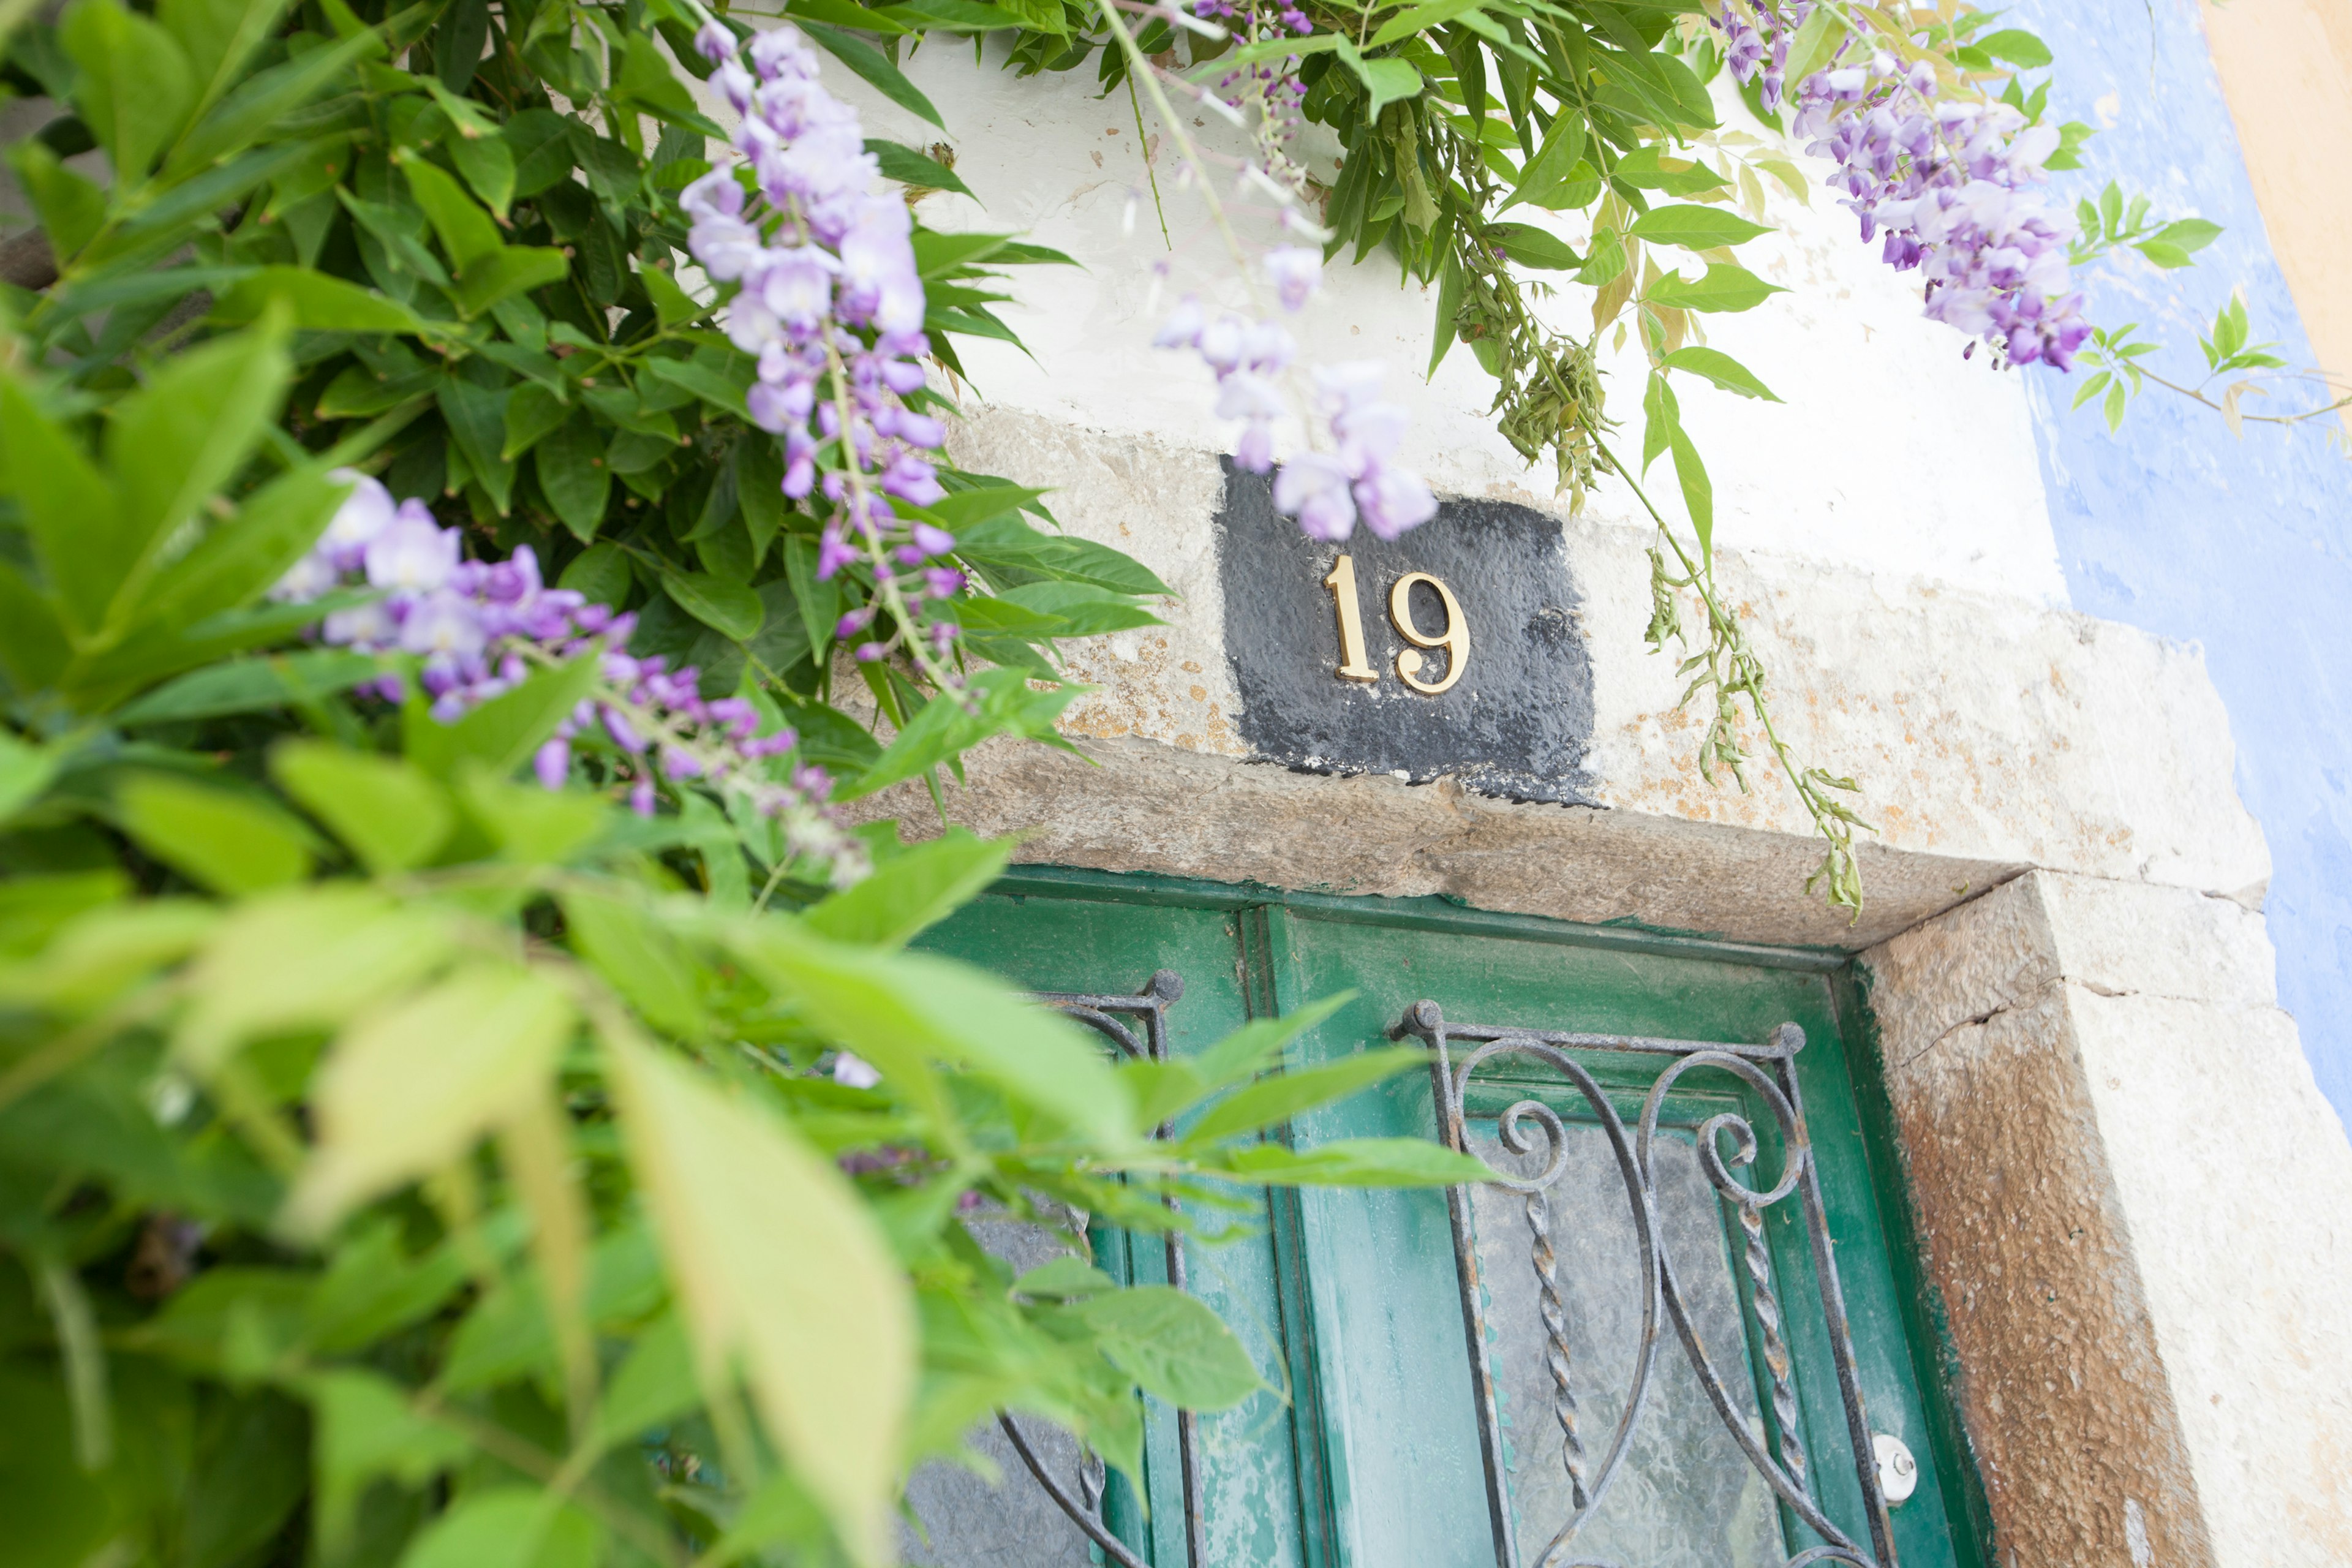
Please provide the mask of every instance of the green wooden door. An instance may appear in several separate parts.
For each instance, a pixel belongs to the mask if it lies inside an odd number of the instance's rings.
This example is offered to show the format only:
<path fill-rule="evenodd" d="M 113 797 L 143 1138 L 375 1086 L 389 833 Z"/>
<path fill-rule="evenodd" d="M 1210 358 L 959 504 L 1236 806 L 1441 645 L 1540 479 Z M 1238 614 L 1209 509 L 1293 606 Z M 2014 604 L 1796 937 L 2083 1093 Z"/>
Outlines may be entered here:
<path fill-rule="evenodd" d="M 1468 912 L 1436 901 L 1264 897 L 1237 889 L 1074 872 L 1024 871 L 929 934 L 926 942 L 1041 991 L 1135 992 L 1161 968 L 1183 976 L 1184 997 L 1167 1012 L 1173 1052 L 1199 1050 L 1243 1021 L 1346 990 L 1354 1000 L 1293 1046 L 1294 1067 L 1381 1045 L 1416 1002 L 1436 1002 L 1450 1023 L 1758 1045 L 1794 1023 L 1809 1042 L 1793 1060 L 1869 1430 L 1902 1440 L 1919 1468 L 1918 1490 L 1887 1515 L 1900 1562 L 1914 1568 L 1973 1568 L 1982 1558 L 1948 1408 L 1928 1377 L 1906 1247 L 1894 1229 L 1884 1131 L 1863 1110 L 1874 1085 L 1850 989 L 1834 960 Z M 1233 1324 L 1257 1361 L 1270 1392 L 1199 1424 L 1205 1568 L 1492 1568 L 1497 1554 L 1447 1198 L 1436 1191 L 1325 1190 L 1258 1197 L 1223 1245 L 1187 1247 L 1191 1285 Z M 1867 1551 L 1870 1535 L 1814 1258 L 1795 1203 L 1763 1208 L 1752 1256 L 1738 1214 L 1704 1179 L 1696 1130 L 1711 1117 L 1735 1113 L 1758 1131 L 1752 1176 L 1775 1180 L 1787 1152 L 1760 1095 L 1726 1072 L 1686 1073 L 1659 1110 L 1656 1220 L 1696 1337 L 1750 1437 L 1787 1468 L 1794 1447 L 1821 1512 Z M 1611 1489 L 1564 1554 L 1670 1568 L 1780 1563 L 1822 1540 L 1761 1483 L 1692 1373 L 1674 1328 L 1663 1326 L 1643 1414 Z M 1465 1104 L 1472 1147 L 1507 1166 L 1496 1115 L 1526 1099 L 1557 1113 L 1574 1163 L 1549 1203 L 1588 1481 L 1622 1408 L 1643 1293 L 1629 1202 L 1594 1111 L 1555 1071 L 1505 1064 L 1475 1080 Z M 1490 1367 L 1495 1369 L 1510 1531 L 1528 1568 L 1572 1506 L 1521 1198 L 1482 1187 L 1472 1205 Z M 1113 1496 L 1113 1522 L 1156 1568 L 1183 1568 L 1186 1557 L 1174 1419 L 1150 1413 L 1147 1513 Z M 1438 1131 L 1432 1079 L 1417 1073 L 1299 1120 L 1293 1142 Z M 1659 1063 L 1582 1053 L 1605 1097 L 1631 1124 Z M 1111 1246 L 1109 1260 L 1138 1282 L 1160 1278 L 1156 1248 Z M 942 1540 L 926 1562 L 997 1560 Z M 1041 1539 L 1020 1562 L 1064 1562 Z"/>

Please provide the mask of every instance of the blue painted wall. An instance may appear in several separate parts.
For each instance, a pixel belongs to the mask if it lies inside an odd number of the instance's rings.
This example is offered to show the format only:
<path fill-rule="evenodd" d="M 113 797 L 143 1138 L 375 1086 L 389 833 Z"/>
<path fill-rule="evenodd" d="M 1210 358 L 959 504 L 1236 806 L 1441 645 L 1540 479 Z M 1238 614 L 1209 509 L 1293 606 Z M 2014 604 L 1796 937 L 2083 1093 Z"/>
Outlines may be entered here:
<path fill-rule="evenodd" d="M 2352 1123 L 2352 462 L 2327 443 L 2332 418 L 2286 429 L 2252 425 L 2235 441 L 2217 415 L 2157 388 L 2141 397 L 2117 438 L 2090 409 L 2067 411 L 2079 378 L 2027 371 L 2053 525 L 2075 607 L 2201 647 L 2232 720 L 2241 795 L 2263 826 L 2275 864 L 2266 908 L 2283 1003 L 2295 1016 L 2322 1090 Z M 2014 19 L 2040 32 L 2055 55 L 2051 106 L 2060 118 L 2111 124 L 2085 148 L 2086 169 L 2054 177 L 2069 201 L 2115 177 L 2150 193 L 2167 216 L 2196 211 L 2228 228 L 2192 269 L 2168 275 L 2141 265 L 2097 268 L 2085 279 L 2094 320 L 2112 326 L 2133 321 L 2169 346 L 2154 363 L 2173 379 L 2193 381 L 2203 370 L 2195 331 L 2242 285 L 2257 337 L 2280 341 L 2282 356 L 2303 367 L 2314 359 L 2267 239 L 2192 0 L 2021 0 Z"/>

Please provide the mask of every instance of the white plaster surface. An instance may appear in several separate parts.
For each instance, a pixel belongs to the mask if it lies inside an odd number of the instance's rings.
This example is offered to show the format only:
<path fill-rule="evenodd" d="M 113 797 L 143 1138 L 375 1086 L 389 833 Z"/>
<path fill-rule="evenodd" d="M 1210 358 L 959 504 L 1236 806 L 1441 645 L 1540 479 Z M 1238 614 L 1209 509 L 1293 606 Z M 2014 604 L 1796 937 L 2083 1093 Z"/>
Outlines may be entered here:
<path fill-rule="evenodd" d="M 1680 402 L 1716 485 L 1717 537 L 1726 546 L 2057 605 L 2066 602 L 2020 376 L 1960 359 L 1963 339 L 1920 315 L 1916 284 L 1882 266 L 1848 214 L 1816 189 L 1808 208 L 1767 181 L 1768 221 L 1785 226 L 1742 249 L 1754 271 L 1792 290 L 1748 313 L 1704 319 L 1709 340 L 1760 374 L 1785 404 L 1743 400 L 1684 376 Z M 925 198 L 921 215 L 936 227 L 1011 230 L 1074 256 L 1084 268 L 1016 268 L 1005 316 L 1035 357 L 997 343 L 959 346 L 981 398 L 1108 431 L 1151 435 L 1207 450 L 1230 440 L 1235 427 L 1213 416 L 1210 374 L 1189 356 L 1148 347 L 1159 313 L 1187 289 L 1239 308 L 1246 299 L 1196 195 L 1175 190 L 1173 155 L 1161 148 L 1156 164 L 1174 248 L 1161 241 L 1128 96 L 1097 99 L 1091 70 L 1022 79 L 972 60 L 969 46 L 940 41 L 915 52 L 907 72 L 941 110 L 957 172 L 985 206 L 949 194 Z M 1550 496 L 1549 469 L 1528 470 L 1487 418 L 1495 385 L 1458 346 L 1426 384 L 1433 300 L 1382 252 L 1358 267 L 1332 266 L 1323 298 L 1295 323 L 1308 363 L 1385 360 L 1390 394 L 1414 415 L 1403 453 L 1441 492 L 1525 500 Z M 828 83 L 858 104 L 871 133 L 928 147 L 941 132 L 835 70 Z M 1623 444 L 1638 449 L 1643 366 L 1633 353 L 1605 355 L 1612 416 L 1628 423 Z M 1589 503 L 1596 520 L 1642 523 L 1634 500 L 1612 483 Z M 1546 309 L 1550 324 L 1574 337 L 1591 331 L 1579 289 Z M 1209 146 L 1238 145 L 1239 136 L 1213 118 L 1194 131 Z M 1675 485 L 1662 467 L 1652 498 L 1680 521 Z M 1726 124 L 1769 136 L 1728 98 L 1717 105 Z M 1276 232 L 1262 215 L 1240 225 L 1253 244 Z M 1122 235 L 1130 193 L 1140 193 L 1132 235 Z"/>

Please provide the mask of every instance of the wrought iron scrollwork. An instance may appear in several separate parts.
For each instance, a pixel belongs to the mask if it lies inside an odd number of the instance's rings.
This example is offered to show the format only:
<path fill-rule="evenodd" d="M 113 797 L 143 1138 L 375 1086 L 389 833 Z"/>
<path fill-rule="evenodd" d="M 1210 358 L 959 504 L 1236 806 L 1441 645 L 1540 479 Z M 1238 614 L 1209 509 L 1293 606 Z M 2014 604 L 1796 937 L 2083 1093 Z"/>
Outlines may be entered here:
<path fill-rule="evenodd" d="M 1582 1099 L 1612 1150 L 1635 1233 L 1643 1300 L 1635 1362 L 1618 1423 L 1593 1465 L 1580 1426 L 1567 1317 L 1557 1277 L 1551 1194 L 1568 1166 L 1567 1130 L 1559 1112 L 1538 1098 L 1521 1098 L 1498 1114 L 1496 1139 L 1510 1155 L 1537 1161 L 1533 1174 L 1490 1166 L 1492 1184 L 1522 1195 L 1570 1510 L 1531 1568 L 1609 1568 L 1598 1560 L 1572 1555 L 1577 1536 L 1607 1495 L 1641 1420 L 1656 1362 L 1662 1318 L 1668 1322 L 1717 1416 L 1771 1492 L 1825 1542 L 1796 1553 L 1782 1568 L 1839 1562 L 1853 1568 L 1895 1568 L 1895 1555 L 1793 1065 L 1805 1038 L 1795 1024 L 1782 1024 L 1764 1046 L 1520 1029 L 1451 1023 L 1434 1001 L 1412 1005 L 1391 1035 L 1417 1037 L 1429 1045 L 1441 1136 L 1450 1148 L 1469 1154 L 1465 1096 L 1479 1069 L 1507 1059 L 1547 1066 Z M 1781 1136 L 1782 1169 L 1771 1188 L 1759 1191 L 1735 1174 L 1758 1160 L 1756 1128 L 1736 1111 L 1714 1115 L 1697 1129 L 1699 1170 L 1736 1214 L 1751 1321 L 1770 1388 L 1763 1439 L 1751 1430 L 1697 1334 L 1661 1226 L 1654 1156 L 1662 1106 L 1678 1080 L 1704 1068 L 1734 1075 L 1760 1100 Z M 1801 1436 L 1782 1300 L 1774 1289 L 1764 1234 L 1764 1212 L 1793 1199 L 1809 1241 L 1868 1522 L 1868 1548 L 1850 1538 L 1820 1508 Z M 1522 1568 L 1513 1513 L 1469 1188 L 1447 1190 L 1497 1568 Z M 1629 1130 L 1602 1086 L 1571 1052 L 1664 1057 L 1669 1062 L 1649 1087 L 1636 1124 Z"/>
<path fill-rule="evenodd" d="M 1037 998 L 1101 1034 L 1118 1054 L 1130 1060 L 1162 1062 L 1167 1059 L 1166 1011 L 1183 995 L 1183 980 L 1174 970 L 1156 971 L 1138 994 L 1041 993 Z M 1142 1559 L 1110 1529 L 1102 1513 L 1106 1478 L 1100 1458 L 1081 1447 L 1076 1493 L 1053 1478 L 1009 1412 L 1000 1413 L 999 1423 L 1021 1460 L 1045 1492 L 1117 1568 L 1148 1568 Z M 1192 1411 L 1179 1410 L 1177 1421 L 1188 1568 L 1206 1568 L 1203 1520 L 1200 1500 L 1195 1418 Z M 1166 1281 L 1181 1290 L 1188 1286 L 1181 1235 L 1172 1228 L 1165 1238 Z M 1162 1199 L 1172 1215 L 1181 1212 L 1173 1195 Z M 1172 1125 L 1163 1123 L 1154 1133 L 1162 1139 L 1172 1135 Z"/>

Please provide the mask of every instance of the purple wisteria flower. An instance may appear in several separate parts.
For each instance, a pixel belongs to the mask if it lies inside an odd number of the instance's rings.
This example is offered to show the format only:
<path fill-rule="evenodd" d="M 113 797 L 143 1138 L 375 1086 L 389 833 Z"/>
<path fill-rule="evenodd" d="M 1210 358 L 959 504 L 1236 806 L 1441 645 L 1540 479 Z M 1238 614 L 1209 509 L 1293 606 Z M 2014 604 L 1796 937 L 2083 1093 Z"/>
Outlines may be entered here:
<path fill-rule="evenodd" d="M 1836 61 L 1798 84 L 1793 128 L 1811 154 L 1832 158 L 1866 241 L 1884 229 L 1883 259 L 1898 269 L 1919 269 L 1927 282 L 1925 313 L 1998 349 L 2012 364 L 2045 363 L 2064 372 L 2091 331 L 2066 259 L 2076 227 L 2072 214 L 2046 200 L 2047 160 L 2061 143 L 2058 132 L 1999 101 L 1944 100 L 1935 68 L 1924 60 L 1906 67 L 1890 53 L 1848 43 Z M 1740 82 L 1757 79 L 1767 110 L 1780 107 L 1788 43 L 1811 9 L 1811 0 L 1793 0 L 1785 9 L 1757 0 L 1752 16 L 1738 4 L 1726 4 L 1714 21 L 1724 33 L 1727 63 Z"/>
<path fill-rule="evenodd" d="M 371 476 L 340 469 L 332 477 L 353 487 L 315 546 L 271 591 L 279 603 L 307 604 L 342 587 L 376 590 L 371 601 L 327 615 L 317 632 L 322 641 L 362 652 L 410 655 L 434 718 L 446 724 L 521 684 L 533 671 L 585 656 L 598 659 L 596 686 L 537 751 L 531 765 L 547 789 L 561 789 L 572 773 L 574 745 L 601 734 L 613 747 L 608 771 L 640 815 L 654 810 L 659 777 L 676 784 L 693 779 L 742 795 L 757 811 L 781 823 L 789 853 L 827 864 L 836 883 L 856 880 L 866 868 L 863 846 L 838 825 L 826 804 L 833 782 L 821 769 L 803 765 L 774 777 L 799 742 L 790 728 L 761 735 L 758 710 L 744 697 L 702 698 L 695 668 L 670 669 L 661 657 L 637 658 L 625 652 L 636 618 L 543 583 L 534 551 L 522 544 L 503 563 L 464 560 L 460 531 L 443 528 L 415 499 L 398 502 Z M 362 689 L 394 703 L 405 700 L 407 683 L 395 673 Z"/>
<path fill-rule="evenodd" d="M 820 489 L 835 508 L 820 539 L 817 574 L 824 579 L 863 560 L 876 575 L 878 597 L 905 604 L 919 619 L 922 604 L 953 597 L 965 580 L 944 558 L 955 548 L 951 533 L 899 515 L 893 503 L 927 508 L 945 496 L 933 458 L 946 437 L 941 422 L 906 405 L 924 385 L 926 298 L 911 241 L 911 219 L 903 200 L 871 189 L 878 170 L 855 111 L 820 86 L 814 52 L 789 23 L 758 33 L 744 46 L 715 21 L 697 34 L 697 48 L 718 66 L 711 80 L 743 118 L 733 142 L 744 162 L 698 179 L 679 198 L 691 222 L 688 247 L 712 280 L 740 286 L 723 310 L 730 341 L 757 360 L 757 378 L 746 399 L 754 424 L 785 439 L 784 495 L 800 501 Z M 932 617 L 920 632 L 935 662 L 955 637 L 954 622 Z M 856 648 L 859 658 L 881 658 L 891 644 L 868 641 Z M 835 445 L 838 457 L 819 473 L 826 446 Z"/>
<path fill-rule="evenodd" d="M 1392 539 L 1434 515 L 1437 504 L 1424 481 L 1391 458 L 1409 420 L 1404 409 L 1377 397 L 1382 366 L 1375 361 L 1315 369 L 1321 414 L 1328 419 L 1335 450 L 1301 452 L 1284 464 L 1273 485 L 1274 504 L 1314 539 L 1335 542 L 1348 539 L 1359 521 L 1381 538 Z M 1154 337 L 1154 347 L 1192 349 L 1217 375 L 1217 415 L 1244 423 L 1234 454 L 1236 466 L 1255 474 L 1275 468 L 1274 426 L 1287 406 L 1281 384 L 1297 354 L 1297 342 L 1281 324 L 1226 312 L 1212 318 L 1196 295 L 1181 299 Z M 1275 249 L 1263 258 L 1262 268 L 1284 309 L 1296 313 L 1319 289 L 1322 264 L 1316 251 L 1294 247 Z"/>

